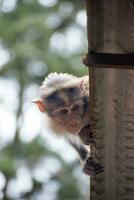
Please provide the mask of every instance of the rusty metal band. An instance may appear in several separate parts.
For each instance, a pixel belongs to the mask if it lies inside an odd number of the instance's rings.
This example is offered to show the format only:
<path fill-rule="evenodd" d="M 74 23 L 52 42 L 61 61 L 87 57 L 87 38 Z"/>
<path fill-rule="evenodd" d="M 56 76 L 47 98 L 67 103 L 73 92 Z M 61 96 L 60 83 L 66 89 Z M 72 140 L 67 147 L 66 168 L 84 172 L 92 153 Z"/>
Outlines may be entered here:
<path fill-rule="evenodd" d="M 130 69 L 134 69 L 134 54 L 119 54 L 105 53 L 101 53 L 89 52 L 88 55 L 87 53 L 83 59 L 83 63 L 87 66 L 95 68 L 109 68 Z"/>

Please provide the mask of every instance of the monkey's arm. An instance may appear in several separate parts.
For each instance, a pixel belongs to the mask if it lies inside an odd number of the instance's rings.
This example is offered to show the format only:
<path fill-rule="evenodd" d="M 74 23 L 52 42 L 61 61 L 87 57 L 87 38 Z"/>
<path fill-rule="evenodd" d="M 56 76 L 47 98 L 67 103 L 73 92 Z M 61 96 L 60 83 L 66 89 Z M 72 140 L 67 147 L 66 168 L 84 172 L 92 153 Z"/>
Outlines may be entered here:
<path fill-rule="evenodd" d="M 83 170 L 84 173 L 88 175 L 93 175 L 98 174 L 104 171 L 103 170 L 103 169 L 101 165 L 93 161 L 92 157 L 90 157 L 90 153 L 89 152 L 85 147 L 84 145 L 78 145 L 75 143 L 69 140 L 69 142 L 72 146 L 77 152 L 80 158 L 81 163 Z"/>

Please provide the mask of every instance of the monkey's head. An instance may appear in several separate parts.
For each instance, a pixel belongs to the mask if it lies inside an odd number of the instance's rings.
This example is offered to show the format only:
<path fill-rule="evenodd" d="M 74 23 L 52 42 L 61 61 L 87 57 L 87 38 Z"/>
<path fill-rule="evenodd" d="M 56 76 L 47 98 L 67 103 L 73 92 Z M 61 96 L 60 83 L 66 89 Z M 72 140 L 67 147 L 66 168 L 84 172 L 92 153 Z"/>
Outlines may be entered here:
<path fill-rule="evenodd" d="M 80 78 L 67 74 L 63 74 L 51 73 L 45 80 L 40 88 L 40 99 L 34 102 L 37 104 L 40 111 L 46 113 L 54 127 L 58 130 L 58 128 L 65 132 L 68 132 L 72 134 L 76 134 L 79 133 L 80 129 L 85 125 L 87 118 L 88 120 L 87 114 L 88 108 L 89 110 L 88 97 L 88 76 L 87 76 Z"/>

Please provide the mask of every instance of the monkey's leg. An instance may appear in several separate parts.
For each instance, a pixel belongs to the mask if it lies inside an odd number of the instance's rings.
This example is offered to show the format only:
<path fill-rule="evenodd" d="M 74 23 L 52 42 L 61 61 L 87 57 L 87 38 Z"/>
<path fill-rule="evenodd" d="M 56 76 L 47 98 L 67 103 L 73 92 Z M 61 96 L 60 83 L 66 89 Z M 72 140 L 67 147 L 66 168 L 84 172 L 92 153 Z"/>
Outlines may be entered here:
<path fill-rule="evenodd" d="M 78 145 L 70 141 L 69 141 L 70 143 L 77 152 L 78 152 L 82 166 L 83 170 L 84 173 L 88 175 L 93 175 L 98 174 L 102 172 L 103 172 L 103 168 L 100 164 L 93 161 L 92 157 L 90 157 L 90 154 L 86 148 L 82 145 Z"/>

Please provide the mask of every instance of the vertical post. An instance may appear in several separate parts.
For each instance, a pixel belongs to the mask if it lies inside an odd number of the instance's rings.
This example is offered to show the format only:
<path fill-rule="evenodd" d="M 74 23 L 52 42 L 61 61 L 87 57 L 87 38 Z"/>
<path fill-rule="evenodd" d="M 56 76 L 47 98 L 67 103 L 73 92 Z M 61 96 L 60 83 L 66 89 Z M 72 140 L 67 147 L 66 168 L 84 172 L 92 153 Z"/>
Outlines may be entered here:
<path fill-rule="evenodd" d="M 90 86 L 90 95 L 91 117 L 91 126 L 94 133 L 94 137 L 96 141 L 96 145 L 95 150 L 91 149 L 92 152 L 99 161 L 104 167 L 104 172 L 91 178 L 91 191 L 90 200 L 134 200 L 134 104 L 134 70 L 128 70 L 126 65 L 126 70 L 118 69 L 110 69 L 108 65 L 106 69 L 93 68 L 95 66 L 89 66 Z M 130 0 L 121 0 L 123 1 L 115 0 L 86 0 L 87 8 L 87 21 L 88 35 L 89 51 L 109 53 L 130 53 L 134 52 L 134 39 L 132 32 L 134 33 L 134 28 L 130 22 L 134 24 L 134 7 L 134 3 Z"/>

